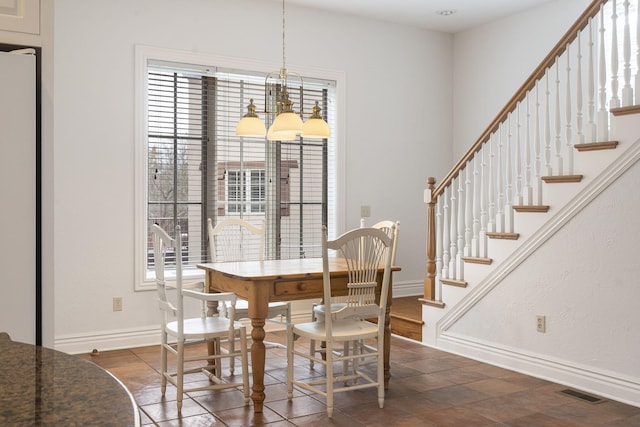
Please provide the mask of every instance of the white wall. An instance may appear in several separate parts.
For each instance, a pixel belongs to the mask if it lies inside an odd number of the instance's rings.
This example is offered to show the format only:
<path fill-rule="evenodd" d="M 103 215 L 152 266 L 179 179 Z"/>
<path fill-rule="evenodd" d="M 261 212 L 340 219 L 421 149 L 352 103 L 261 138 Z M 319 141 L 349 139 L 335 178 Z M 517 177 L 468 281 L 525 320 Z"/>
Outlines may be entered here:
<path fill-rule="evenodd" d="M 553 0 L 538 7 L 456 34 L 454 38 L 454 90 L 453 159 L 459 159 L 476 140 L 564 34 L 591 2 L 590 0 Z"/>
<path fill-rule="evenodd" d="M 281 15 L 277 3 L 254 0 L 174 0 L 55 0 L 53 73 L 54 77 L 53 176 L 53 285 L 55 289 L 55 346 L 68 351 L 89 351 L 99 343 L 101 349 L 123 345 L 119 337 L 129 337 L 134 341 L 157 325 L 158 315 L 154 292 L 133 292 L 134 268 L 134 45 L 139 44 L 262 61 L 273 61 L 276 70 L 281 58 Z M 294 72 L 297 65 L 343 71 L 346 76 L 346 93 L 344 133 L 345 170 L 343 222 L 348 229 L 359 225 L 360 204 L 371 205 L 372 220 L 395 219 L 402 222 L 398 261 L 404 270 L 395 276 L 395 285 L 421 284 L 425 274 L 425 208 L 421 196 L 428 174 L 443 175 L 451 163 L 452 93 L 452 39 L 450 35 L 287 6 L 287 67 Z M 123 312 L 112 312 L 112 297 L 123 296 Z"/>

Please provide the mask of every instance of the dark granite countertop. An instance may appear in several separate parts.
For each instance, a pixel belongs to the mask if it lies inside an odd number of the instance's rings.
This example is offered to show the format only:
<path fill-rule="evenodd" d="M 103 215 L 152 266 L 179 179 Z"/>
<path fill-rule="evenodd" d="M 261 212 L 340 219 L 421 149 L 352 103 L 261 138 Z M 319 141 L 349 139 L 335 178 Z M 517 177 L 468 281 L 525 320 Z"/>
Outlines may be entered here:
<path fill-rule="evenodd" d="M 123 384 L 108 372 L 93 363 L 71 355 L 50 349 L 12 341 L 6 333 L 0 333 L 0 426 L 23 426 L 140 426 L 140 418 L 138 408 L 131 394 Z"/>

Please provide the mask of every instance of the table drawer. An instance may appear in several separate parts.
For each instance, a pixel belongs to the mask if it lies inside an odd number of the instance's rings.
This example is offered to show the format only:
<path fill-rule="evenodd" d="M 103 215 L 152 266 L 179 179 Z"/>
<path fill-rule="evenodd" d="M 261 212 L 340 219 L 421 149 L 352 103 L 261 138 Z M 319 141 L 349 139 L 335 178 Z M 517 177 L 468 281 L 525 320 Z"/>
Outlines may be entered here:
<path fill-rule="evenodd" d="M 274 295 L 279 296 L 306 295 L 306 294 L 322 296 L 323 290 L 323 279 L 308 279 L 306 280 L 280 281 L 275 282 L 274 291 Z"/>

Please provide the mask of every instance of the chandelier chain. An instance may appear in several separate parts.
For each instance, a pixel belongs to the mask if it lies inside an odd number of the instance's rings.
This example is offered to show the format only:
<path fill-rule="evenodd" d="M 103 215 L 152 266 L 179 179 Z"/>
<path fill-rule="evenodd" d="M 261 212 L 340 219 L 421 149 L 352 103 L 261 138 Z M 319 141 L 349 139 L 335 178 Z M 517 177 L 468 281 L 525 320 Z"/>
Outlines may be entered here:
<path fill-rule="evenodd" d="M 285 0 L 283 0 L 282 5 L 282 69 L 283 73 L 286 72 L 285 51 Z"/>

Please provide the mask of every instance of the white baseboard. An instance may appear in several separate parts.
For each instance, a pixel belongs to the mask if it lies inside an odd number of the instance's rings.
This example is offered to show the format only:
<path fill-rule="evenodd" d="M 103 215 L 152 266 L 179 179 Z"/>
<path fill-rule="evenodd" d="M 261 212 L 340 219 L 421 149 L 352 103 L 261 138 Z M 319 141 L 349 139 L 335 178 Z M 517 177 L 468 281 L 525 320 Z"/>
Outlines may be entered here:
<path fill-rule="evenodd" d="M 393 282 L 393 288 L 392 292 L 394 298 L 402 297 L 415 296 L 423 296 L 424 292 L 424 282 Z"/>
<path fill-rule="evenodd" d="M 574 363 L 560 360 L 551 360 L 547 355 L 526 354 L 519 352 L 515 349 L 500 347 L 448 332 L 440 335 L 435 348 L 539 378 L 561 384 L 566 386 L 631 405 L 640 407 L 640 378 L 625 378 L 614 372 L 597 371 L 590 367 L 584 366 L 578 366 Z"/>
<path fill-rule="evenodd" d="M 78 354 L 91 353 L 94 349 L 100 351 L 106 351 L 148 346 L 156 345 L 160 345 L 160 330 L 159 326 L 150 326 L 141 328 L 116 330 L 105 331 L 83 335 L 71 335 L 56 337 L 54 344 L 54 349 L 70 354 Z M 311 321 L 311 312 L 305 310 L 304 312 L 292 313 L 292 321 L 295 323 Z M 272 322 L 266 322 L 265 327 L 266 332 L 284 331 L 285 328 L 283 324 Z M 247 331 L 250 335 L 251 328 L 248 320 L 240 321 L 248 327 Z"/>
<path fill-rule="evenodd" d="M 59 336 L 54 339 L 54 349 L 70 354 L 77 354 L 90 353 L 95 349 L 99 351 L 105 351 L 147 346 L 160 344 L 160 331 L 159 326 L 147 326 L 147 327 L 102 331 L 93 333 Z M 423 284 L 419 282 L 396 282 L 393 286 L 393 296 L 398 297 L 423 295 Z M 297 323 L 311 321 L 311 301 L 295 301 L 292 308 L 292 322 Z M 266 322 L 265 331 L 270 332 L 284 330 L 284 326 L 273 322 Z M 247 321 L 244 325 L 249 325 Z"/>
<path fill-rule="evenodd" d="M 76 354 L 89 353 L 94 350 L 103 351 L 115 350 L 120 349 L 156 345 L 160 343 L 160 330 L 159 326 L 150 326 L 146 327 L 105 331 L 83 335 L 71 335 L 56 337 L 54 341 L 54 349 L 70 354 Z"/>

